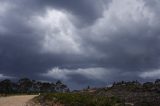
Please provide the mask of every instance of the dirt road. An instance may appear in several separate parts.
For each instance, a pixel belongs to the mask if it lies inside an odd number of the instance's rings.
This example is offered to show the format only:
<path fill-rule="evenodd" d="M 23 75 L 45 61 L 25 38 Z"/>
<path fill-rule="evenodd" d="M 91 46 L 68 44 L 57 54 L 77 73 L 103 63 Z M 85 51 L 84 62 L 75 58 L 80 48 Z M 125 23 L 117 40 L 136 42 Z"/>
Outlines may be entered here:
<path fill-rule="evenodd" d="M 38 95 L 24 95 L 22 96 L 14 96 L 4 97 L 0 97 L 0 106 L 30 106 L 27 102 L 37 96 Z"/>

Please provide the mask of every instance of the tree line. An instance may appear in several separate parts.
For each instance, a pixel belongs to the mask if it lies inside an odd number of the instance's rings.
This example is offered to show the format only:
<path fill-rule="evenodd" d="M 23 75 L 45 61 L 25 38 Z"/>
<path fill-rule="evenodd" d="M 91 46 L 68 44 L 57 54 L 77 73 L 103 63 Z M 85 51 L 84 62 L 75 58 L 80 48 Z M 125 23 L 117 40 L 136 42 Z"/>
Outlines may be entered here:
<path fill-rule="evenodd" d="M 123 87 L 123 88 L 135 91 L 144 91 L 144 92 L 148 91 L 160 93 L 160 79 L 157 79 L 153 82 L 147 82 L 141 83 L 137 81 L 128 81 L 114 82 L 111 88 L 111 89 L 114 88 Z"/>
<path fill-rule="evenodd" d="M 35 93 L 41 93 L 46 92 L 44 93 L 51 92 L 69 92 L 69 88 L 59 80 L 55 83 L 51 82 L 52 83 L 48 82 L 44 82 L 33 80 L 31 80 L 27 78 L 21 78 L 23 79 L 19 79 L 17 82 L 13 82 L 9 79 L 7 79 L 0 81 L 0 93 L 3 94 L 9 94 L 24 93 L 30 94 Z"/>

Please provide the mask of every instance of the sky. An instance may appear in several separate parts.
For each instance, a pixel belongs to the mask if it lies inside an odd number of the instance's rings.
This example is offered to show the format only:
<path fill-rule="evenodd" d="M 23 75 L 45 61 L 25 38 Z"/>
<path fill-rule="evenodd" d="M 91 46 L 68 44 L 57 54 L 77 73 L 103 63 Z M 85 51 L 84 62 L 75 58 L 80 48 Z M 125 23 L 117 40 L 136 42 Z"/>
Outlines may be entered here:
<path fill-rule="evenodd" d="M 89 85 L 95 87 L 104 86 L 115 81 L 127 80 L 128 81 L 133 80 L 148 81 L 160 78 L 160 0 L 0 0 L 0 79 L 7 79 L 5 78 L 16 79 L 26 77 L 37 80 L 46 81 L 52 81 L 61 80 L 74 89 L 83 88 Z"/>

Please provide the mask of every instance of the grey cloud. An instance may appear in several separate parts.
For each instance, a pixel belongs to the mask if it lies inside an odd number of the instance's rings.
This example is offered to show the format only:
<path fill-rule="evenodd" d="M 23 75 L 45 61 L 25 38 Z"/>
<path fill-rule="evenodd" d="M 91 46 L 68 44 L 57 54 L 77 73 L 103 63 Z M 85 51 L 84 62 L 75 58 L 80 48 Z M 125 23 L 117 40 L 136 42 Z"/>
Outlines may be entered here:
<path fill-rule="evenodd" d="M 72 0 L 33 0 L 1 0 L 0 3 L 5 3 L 9 5 L 0 7 L 0 77 L 4 78 L 5 76 L 22 77 L 28 77 L 41 80 L 56 80 L 56 78 L 52 77 L 41 76 L 41 74 L 47 74 L 49 70 L 59 67 L 61 69 L 70 70 L 72 71 L 66 74 L 64 70 L 60 73 L 68 78 L 65 82 L 74 88 L 83 87 L 89 85 L 89 84 L 97 86 L 104 85 L 108 82 L 123 80 L 135 80 L 133 79 L 146 80 L 142 77 L 148 78 L 148 73 L 155 78 L 154 71 L 159 69 L 160 59 L 160 50 L 159 43 L 160 39 L 159 12 L 159 6 L 158 8 L 159 1 L 155 0 L 144 0 L 140 1 L 132 0 L 121 0 L 123 1 L 115 0 L 82 0 L 78 1 Z M 59 11 L 64 15 L 64 19 L 58 19 L 62 25 L 54 26 L 55 20 L 53 19 L 55 15 L 51 16 L 52 19 L 46 24 L 45 17 L 48 11 L 54 10 Z M 79 72 L 75 70 L 82 69 L 96 69 L 96 67 L 104 68 L 104 76 L 102 76 L 101 80 L 95 78 L 91 79 L 87 70 Z M 47 35 L 51 41 L 46 41 L 47 43 L 53 51 L 48 51 L 44 52 L 41 48 Z M 102 73 L 97 68 L 95 77 Z M 75 51 L 71 47 L 77 47 L 79 52 Z M 42 23 L 35 19 L 39 19 L 36 17 L 42 18 Z M 58 52 L 55 52 L 55 47 L 57 48 Z M 65 78 L 59 78 L 63 80 Z M 110 70 L 108 75 L 108 70 Z"/>
<path fill-rule="evenodd" d="M 94 21 L 95 20 L 102 16 L 102 15 L 104 8 L 105 7 L 112 1 L 110 0 L 105 0 L 105 2 L 102 0 L 96 1 L 98 0 L 83 0 L 79 1 L 71 0 L 63 1 L 65 0 L 44 0 L 33 0 L 35 1 L 27 0 L 23 0 L 21 1 L 17 0 L 9 1 L 11 0 L 7 0 L 4 2 L 8 2 L 12 5 L 13 4 L 17 6 L 14 13 L 16 12 L 21 14 L 27 16 L 27 14 L 35 14 L 35 12 L 44 14 L 42 13 L 44 12 L 46 8 L 54 8 L 60 10 L 65 10 L 69 12 L 75 16 L 77 18 L 75 24 L 77 26 L 85 26 L 89 24 L 92 24 Z"/>
<path fill-rule="evenodd" d="M 101 16 L 104 8 L 103 8 L 102 4 L 103 5 L 102 3 L 104 3 L 100 0 L 101 1 L 93 0 L 83 0 L 79 1 L 71 0 L 66 1 L 62 0 L 57 0 L 59 1 L 55 0 L 51 1 L 49 0 L 43 1 L 45 0 L 41 0 L 39 3 L 43 4 L 42 5 L 46 4 L 52 7 L 53 5 L 53 7 L 61 9 L 61 7 L 63 7 L 62 9 L 66 9 L 68 11 L 72 13 L 81 20 L 85 22 L 83 23 L 89 23 L 93 22 L 93 21 Z"/>
<path fill-rule="evenodd" d="M 109 11 L 107 11 L 108 15 L 104 16 L 104 23 L 102 18 L 100 25 L 103 25 L 104 30 L 101 29 L 99 30 L 98 24 L 94 25 L 97 26 L 92 30 L 96 29 L 96 33 L 90 33 L 88 34 L 94 35 L 93 38 L 87 38 L 87 42 L 90 42 L 90 46 L 104 55 L 103 57 L 99 59 L 99 63 L 98 64 L 102 65 L 105 67 L 115 68 L 124 71 L 144 71 L 149 70 L 155 68 L 159 68 L 159 38 L 160 31 L 159 33 L 160 26 L 155 25 L 157 17 L 150 17 L 147 15 L 151 13 L 146 13 L 145 9 L 148 9 L 147 7 L 143 7 L 141 8 L 146 8 L 139 11 L 137 7 L 134 8 L 138 11 L 130 10 L 131 9 L 125 10 L 126 8 L 126 7 L 122 8 L 121 13 L 125 12 L 125 13 L 122 19 L 120 19 L 119 12 L 118 10 L 116 13 L 112 13 Z M 110 8 L 117 9 L 112 4 Z M 142 17 L 136 14 L 144 14 Z M 104 38 L 99 40 L 98 36 Z M 131 14 L 128 18 L 127 14 Z M 138 18 L 135 21 L 134 17 Z M 117 29 L 111 29 L 115 27 Z M 113 22 L 109 23 L 114 19 Z M 99 41 L 95 39 L 97 39 L 98 37 Z M 117 1 L 115 0 L 115 2 L 119 2 Z M 131 13 L 134 12 L 136 13 Z"/>

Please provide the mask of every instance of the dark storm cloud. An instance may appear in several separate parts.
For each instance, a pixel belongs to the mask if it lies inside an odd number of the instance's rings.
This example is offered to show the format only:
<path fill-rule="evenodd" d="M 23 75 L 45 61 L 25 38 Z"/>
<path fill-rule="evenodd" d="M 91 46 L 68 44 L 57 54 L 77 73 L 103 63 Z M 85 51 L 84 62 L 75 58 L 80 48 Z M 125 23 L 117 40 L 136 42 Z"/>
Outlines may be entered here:
<path fill-rule="evenodd" d="M 148 36 L 148 32 L 143 32 L 141 31 L 136 34 L 132 35 L 129 35 L 135 32 L 124 33 L 115 37 L 111 37 L 111 39 L 110 41 L 105 43 L 103 42 L 96 44 L 94 43 L 93 45 L 98 48 L 96 49 L 98 50 L 108 54 L 106 54 L 106 58 L 102 58 L 100 64 L 101 65 L 105 65 L 103 66 L 110 67 L 120 69 L 124 71 L 144 71 L 149 70 L 153 68 L 159 68 L 160 56 L 159 37 L 159 33 L 157 32 L 158 33 L 151 32 Z M 106 44 L 105 45 L 105 46 L 102 45 Z M 150 30 L 149 28 L 148 30 Z"/>
<path fill-rule="evenodd" d="M 30 14 L 36 12 L 42 12 L 43 15 L 43 9 L 49 8 L 53 8 L 61 10 L 65 10 L 71 13 L 73 13 L 76 18 L 78 18 L 77 22 L 78 21 L 81 21 L 76 23 L 78 24 L 82 24 L 82 26 L 85 25 L 93 23 L 97 18 L 101 17 L 105 6 L 106 8 L 108 4 L 111 0 L 104 0 L 106 1 L 99 0 L 101 1 L 93 0 L 77 0 L 79 1 L 71 0 L 39 0 L 35 0 L 33 1 L 29 0 L 24 0 L 18 1 L 20 0 L 12 0 L 14 1 L 7 0 L 5 1 L 1 0 L 4 2 L 9 2 L 9 3 L 18 5 L 16 12 L 19 12 L 24 15 L 27 16 L 27 14 Z"/>
<path fill-rule="evenodd" d="M 49 0 L 40 0 L 40 1 L 38 0 L 39 4 L 42 5 L 47 4 L 49 6 L 54 7 L 60 9 L 64 9 L 74 14 L 79 20 L 84 21 L 83 24 L 89 23 L 87 24 L 94 22 L 97 18 L 101 17 L 104 9 L 104 5 L 106 5 L 106 7 L 111 0 L 105 0 L 105 2 L 101 1 L 103 0 L 96 1 L 98 0 L 77 0 L 79 1 L 71 0 L 66 1 L 62 0 L 51 0 L 53 1 Z"/>
<path fill-rule="evenodd" d="M 134 0 L 130 1 L 130 0 L 85 0 L 1 0 L 0 3 L 0 78 L 24 77 L 28 77 L 41 80 L 51 80 L 60 79 L 64 81 L 74 88 L 87 86 L 88 84 L 95 85 L 104 85 L 105 83 L 120 80 L 130 80 L 137 79 L 142 80 L 142 78 L 157 78 L 157 74 L 159 74 L 160 54 L 160 35 L 159 6 L 160 2 L 156 0 L 142 0 L 138 1 Z"/>

